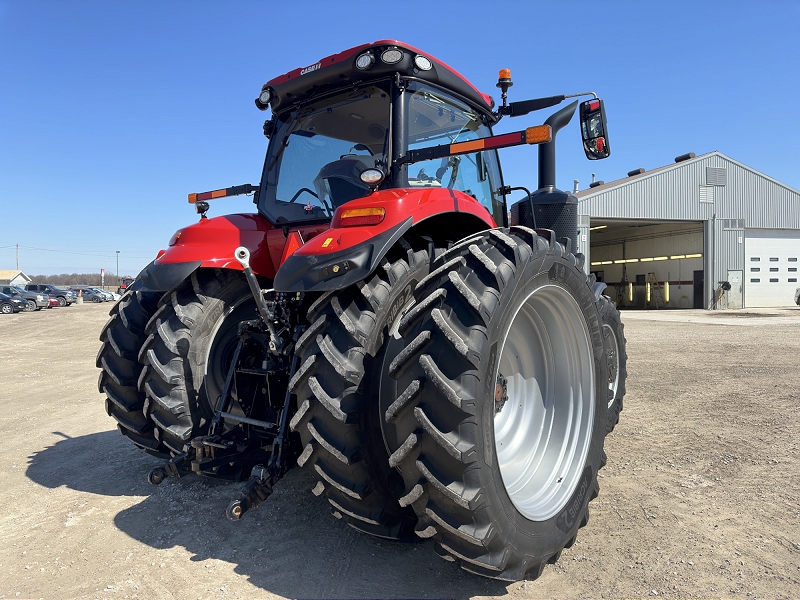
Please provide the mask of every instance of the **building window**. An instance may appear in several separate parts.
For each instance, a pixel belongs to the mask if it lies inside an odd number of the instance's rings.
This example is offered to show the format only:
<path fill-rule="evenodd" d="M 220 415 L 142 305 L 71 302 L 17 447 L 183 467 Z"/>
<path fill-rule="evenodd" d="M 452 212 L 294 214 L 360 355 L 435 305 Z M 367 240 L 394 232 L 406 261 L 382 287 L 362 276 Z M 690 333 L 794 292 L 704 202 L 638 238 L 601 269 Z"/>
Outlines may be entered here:
<path fill-rule="evenodd" d="M 779 282 L 779 279 L 777 278 L 771 278 L 770 281 L 771 283 L 775 283 Z"/>
<path fill-rule="evenodd" d="M 778 262 L 779 260 L 780 259 L 776 257 L 772 257 L 768 260 L 770 260 L 770 262 Z"/>
<path fill-rule="evenodd" d="M 792 262 L 797 262 L 798 259 L 795 257 L 791 257 L 787 259 L 789 260 L 787 261 Z"/>
<path fill-rule="evenodd" d="M 758 278 L 753 278 L 749 281 L 752 283 L 759 283 L 760 281 L 760 279 Z"/>
<path fill-rule="evenodd" d="M 770 272 L 778 272 L 779 270 L 779 268 L 770 268 Z"/>
<path fill-rule="evenodd" d="M 797 268 L 795 267 L 789 267 L 788 270 L 790 272 L 797 272 Z"/>
<path fill-rule="evenodd" d="M 723 219 L 722 221 L 724 230 L 744 230 L 745 221 L 742 219 Z"/>
<path fill-rule="evenodd" d="M 753 262 L 760 262 L 760 257 L 751 257 L 750 261 Z"/>
<path fill-rule="evenodd" d="M 760 267 L 755 267 L 750 269 L 751 272 L 760 272 Z"/>
<path fill-rule="evenodd" d="M 796 283 L 797 282 L 797 278 L 790 278 L 789 277 L 788 282 L 792 283 Z"/>

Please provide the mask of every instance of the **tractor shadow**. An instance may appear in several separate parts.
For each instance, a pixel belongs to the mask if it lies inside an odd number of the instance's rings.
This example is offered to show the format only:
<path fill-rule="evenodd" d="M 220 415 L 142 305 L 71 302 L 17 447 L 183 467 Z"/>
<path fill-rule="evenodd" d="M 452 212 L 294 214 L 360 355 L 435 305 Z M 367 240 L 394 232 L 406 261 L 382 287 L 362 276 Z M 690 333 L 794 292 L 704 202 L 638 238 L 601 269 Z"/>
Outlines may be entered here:
<path fill-rule="evenodd" d="M 225 506 L 238 496 L 241 485 L 192 476 L 167 480 L 155 488 L 146 482 L 147 472 L 161 462 L 122 442 L 116 430 L 72 438 L 66 437 L 30 457 L 27 475 L 32 481 L 49 488 L 62 487 L 105 496 L 146 496 L 142 501 L 117 513 L 112 524 L 132 538 L 155 549 L 183 548 L 192 554 L 190 570 L 214 568 L 216 560 L 233 564 L 236 572 L 261 589 L 288 598 L 467 598 L 475 596 L 502 596 L 508 593 L 505 585 L 466 572 L 436 556 L 430 542 L 405 544 L 375 538 L 359 533 L 331 516 L 328 502 L 311 494 L 312 477 L 300 469 L 293 469 L 277 486 L 271 498 L 235 523 L 224 518 Z"/>

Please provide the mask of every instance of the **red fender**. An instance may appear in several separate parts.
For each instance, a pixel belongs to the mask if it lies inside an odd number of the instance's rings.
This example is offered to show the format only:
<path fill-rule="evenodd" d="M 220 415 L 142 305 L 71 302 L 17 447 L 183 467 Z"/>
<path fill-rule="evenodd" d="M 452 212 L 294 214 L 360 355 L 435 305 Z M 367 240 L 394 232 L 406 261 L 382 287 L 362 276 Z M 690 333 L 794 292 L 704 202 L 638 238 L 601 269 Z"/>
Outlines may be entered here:
<path fill-rule="evenodd" d="M 330 228 L 308 241 L 284 260 L 275 276 L 274 285 L 276 290 L 288 292 L 322 291 L 341 289 L 366 278 L 377 266 L 380 260 L 405 232 L 429 218 L 460 214 L 472 215 L 476 223 L 484 225 L 486 229 L 497 226 L 486 208 L 473 198 L 459 191 L 439 187 L 393 189 L 376 192 L 366 197 L 348 202 L 336 210 Z M 384 219 L 376 225 L 342 226 L 346 211 L 359 208 L 383 208 Z"/>
<path fill-rule="evenodd" d="M 233 214 L 212 218 L 205 218 L 196 223 L 181 229 L 173 236 L 167 249 L 153 264 L 158 265 L 199 262 L 201 268 L 224 268 L 242 271 L 242 267 L 234 258 L 234 250 L 241 245 L 250 251 L 250 264 L 255 274 L 268 278 L 273 279 L 280 263 L 281 255 L 286 242 L 286 237 L 282 228 L 271 223 L 260 214 Z M 301 232 L 304 240 L 308 240 L 329 228 L 327 223 L 291 228 Z"/>
<path fill-rule="evenodd" d="M 428 218 L 448 213 L 469 213 L 485 223 L 487 229 L 498 227 L 486 208 L 476 200 L 460 191 L 437 187 L 430 188 L 414 188 L 392 189 L 375 192 L 369 196 L 348 202 L 336 210 L 330 228 L 315 238 L 308 241 L 292 255 L 305 256 L 330 254 L 360 245 L 399 225 L 411 217 L 413 226 Z M 341 220 L 342 213 L 346 210 L 375 207 L 386 210 L 384 221 L 376 225 L 342 227 Z"/>

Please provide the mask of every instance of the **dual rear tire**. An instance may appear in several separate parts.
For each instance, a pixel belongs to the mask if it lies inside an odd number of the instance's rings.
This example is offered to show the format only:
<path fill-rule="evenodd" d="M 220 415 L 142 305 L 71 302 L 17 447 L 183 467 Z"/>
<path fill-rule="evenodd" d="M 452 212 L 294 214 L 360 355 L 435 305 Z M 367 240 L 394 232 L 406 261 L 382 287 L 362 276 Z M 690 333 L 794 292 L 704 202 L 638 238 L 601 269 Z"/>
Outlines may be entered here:
<path fill-rule="evenodd" d="M 196 272 L 169 294 L 135 291 L 126 293 L 111 310 L 109 320 L 101 332 L 101 347 L 97 356 L 97 365 L 101 370 L 98 387 L 106 396 L 106 411 L 117 421 L 120 432 L 136 445 L 149 453 L 166 458 L 181 452 L 190 438 L 207 433 L 216 399 L 222 393 L 227 369 L 237 343 L 237 326 L 240 321 L 255 318 L 255 305 L 244 277 L 231 271 L 204 269 Z"/>
<path fill-rule="evenodd" d="M 416 288 L 418 304 L 406 313 L 399 327 L 406 347 L 392 360 L 389 371 L 397 383 L 394 402 L 383 406 L 385 439 L 390 453 L 390 463 L 401 471 L 405 488 L 399 504 L 413 507 L 418 518 L 417 535 L 434 540 L 438 554 L 477 574 L 510 581 L 537 577 L 548 562 L 554 562 L 588 520 L 588 504 L 598 493 L 597 474 L 605 462 L 607 364 L 602 329 L 593 294 L 579 261 L 557 242 L 517 226 L 509 230 L 490 230 L 466 240 L 445 254 L 439 267 Z"/>

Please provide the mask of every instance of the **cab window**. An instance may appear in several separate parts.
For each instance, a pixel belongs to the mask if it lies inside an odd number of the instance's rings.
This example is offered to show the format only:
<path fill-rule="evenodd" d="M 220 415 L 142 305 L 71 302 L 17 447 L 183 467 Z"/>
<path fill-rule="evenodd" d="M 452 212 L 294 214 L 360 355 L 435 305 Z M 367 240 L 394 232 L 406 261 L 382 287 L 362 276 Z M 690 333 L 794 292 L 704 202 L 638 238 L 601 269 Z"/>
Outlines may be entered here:
<path fill-rule="evenodd" d="M 413 82 L 408 87 L 407 142 L 409 150 L 478 139 L 490 136 L 492 131 L 482 122 L 479 114 L 466 104 L 435 88 L 418 82 Z M 418 162 L 408 166 L 407 183 L 409 187 L 444 187 L 458 190 L 473 197 L 484 206 L 498 224 L 503 224 L 503 198 L 495 192 L 502 185 L 496 151 L 480 151 L 474 153 Z"/>

